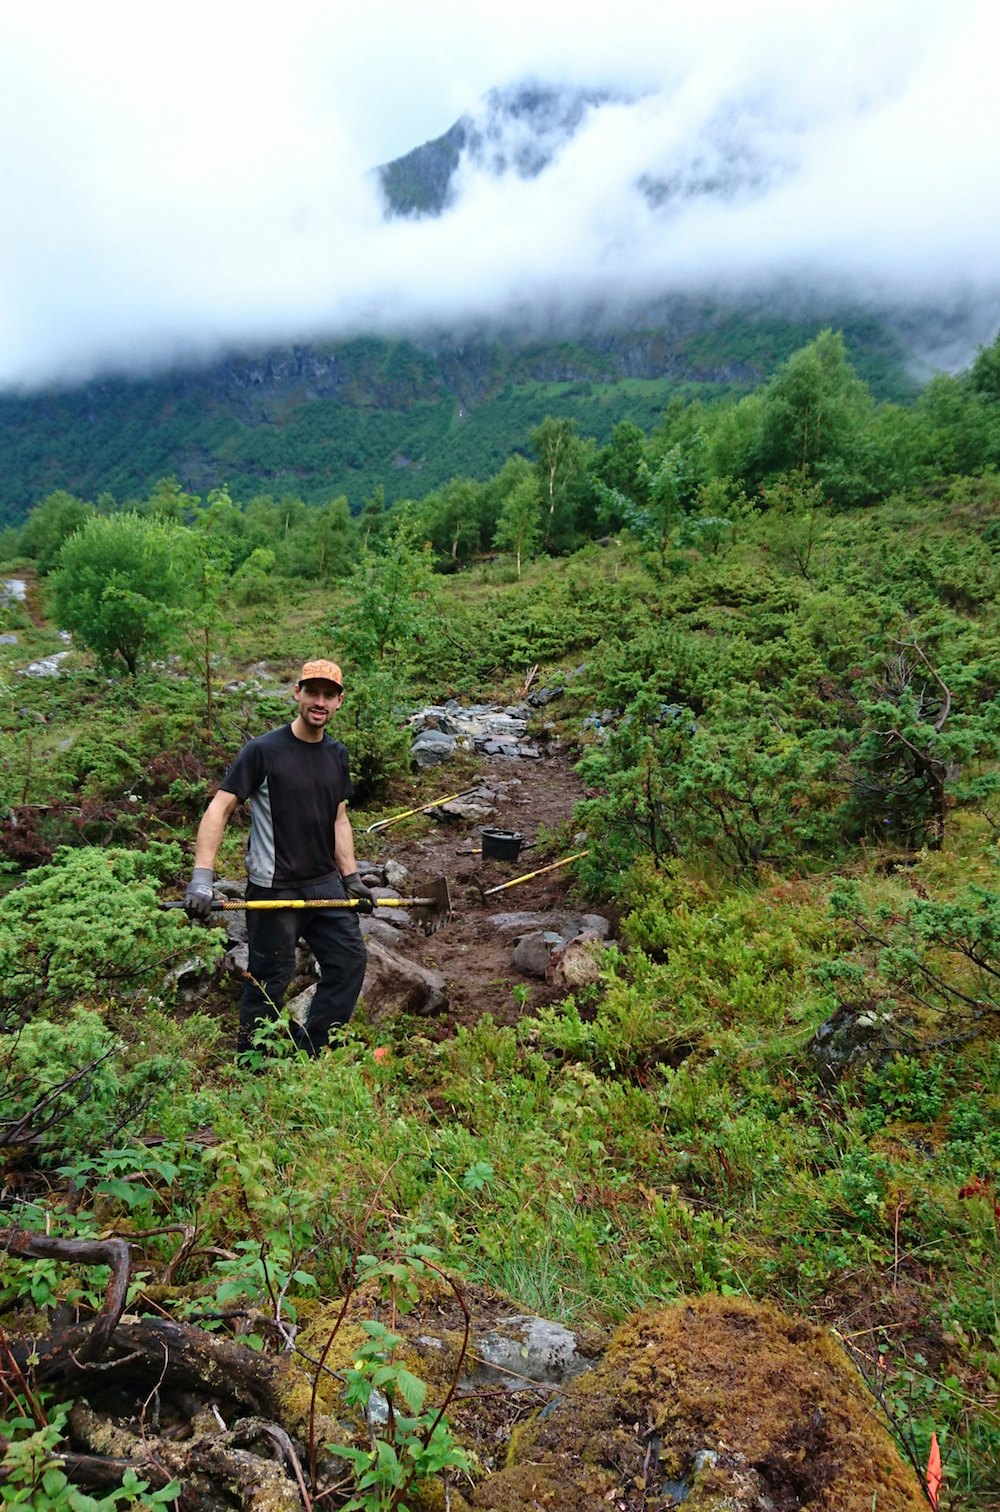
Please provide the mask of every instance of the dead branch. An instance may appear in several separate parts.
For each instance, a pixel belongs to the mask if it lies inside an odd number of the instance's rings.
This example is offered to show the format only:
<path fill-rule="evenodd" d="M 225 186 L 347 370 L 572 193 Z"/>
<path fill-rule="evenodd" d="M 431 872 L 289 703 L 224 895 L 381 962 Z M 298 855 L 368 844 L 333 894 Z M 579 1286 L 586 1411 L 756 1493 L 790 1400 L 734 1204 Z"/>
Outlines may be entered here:
<path fill-rule="evenodd" d="M 18 1119 L 0 1123 L 0 1147 L 35 1141 L 64 1115 L 58 1107 L 44 1122 L 39 1123 L 39 1119 L 47 1107 L 55 1102 L 66 1091 L 101 1065 L 115 1051 L 113 1045 L 101 1055 L 50 1089 L 41 1097 Z"/>
<path fill-rule="evenodd" d="M 105 1353 L 125 1307 L 130 1270 L 129 1246 L 120 1238 L 101 1241 L 61 1239 L 17 1229 L 0 1231 L 0 1247 L 10 1253 L 28 1258 L 49 1258 L 87 1265 L 109 1265 L 111 1273 L 105 1293 L 104 1308 L 94 1324 L 84 1331 L 84 1337 L 75 1344 L 74 1353 L 81 1364 L 99 1361 Z"/>
<path fill-rule="evenodd" d="M 952 696 L 950 691 L 916 640 L 905 642 L 894 639 L 894 644 L 898 646 L 903 650 L 909 649 L 915 652 L 927 669 L 933 679 L 937 684 L 943 695 L 942 708 L 934 727 L 935 733 L 940 733 L 950 714 Z"/>

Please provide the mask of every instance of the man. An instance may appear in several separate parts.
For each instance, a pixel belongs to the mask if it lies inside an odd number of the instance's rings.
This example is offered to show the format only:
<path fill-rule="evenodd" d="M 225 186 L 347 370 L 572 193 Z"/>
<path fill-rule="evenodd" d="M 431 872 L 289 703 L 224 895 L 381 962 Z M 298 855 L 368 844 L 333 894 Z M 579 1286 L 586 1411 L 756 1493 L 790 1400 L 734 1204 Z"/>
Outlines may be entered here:
<path fill-rule="evenodd" d="M 305 662 L 293 691 L 298 711 L 291 723 L 252 740 L 241 750 L 203 816 L 197 834 L 194 866 L 183 904 L 190 918 L 207 919 L 211 912 L 215 861 L 226 824 L 239 802 L 249 801 L 251 825 L 247 856 L 247 900 L 356 897 L 371 910 L 374 896 L 360 879 L 346 804 L 353 792 L 346 747 L 326 734 L 326 724 L 342 705 L 344 694 L 341 668 L 323 659 Z M 268 909 L 247 911 L 249 962 L 239 1024 L 238 1053 L 249 1050 L 260 1022 L 277 1015 L 293 973 L 296 943 L 301 935 L 315 956 L 321 973 L 304 1026 L 292 1025 L 298 1047 L 315 1056 L 350 1018 L 363 984 L 367 957 L 355 909 Z"/>

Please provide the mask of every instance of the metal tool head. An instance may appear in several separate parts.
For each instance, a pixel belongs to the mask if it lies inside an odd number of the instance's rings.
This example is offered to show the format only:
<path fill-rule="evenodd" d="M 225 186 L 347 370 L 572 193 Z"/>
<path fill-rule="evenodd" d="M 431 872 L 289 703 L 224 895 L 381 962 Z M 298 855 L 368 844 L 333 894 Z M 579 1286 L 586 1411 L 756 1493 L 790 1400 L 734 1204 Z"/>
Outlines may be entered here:
<path fill-rule="evenodd" d="M 453 909 L 449 883 L 447 877 L 441 876 L 425 890 L 425 895 L 415 901 L 412 907 L 412 914 L 415 921 L 425 934 L 431 935 L 443 924 L 451 920 Z"/>

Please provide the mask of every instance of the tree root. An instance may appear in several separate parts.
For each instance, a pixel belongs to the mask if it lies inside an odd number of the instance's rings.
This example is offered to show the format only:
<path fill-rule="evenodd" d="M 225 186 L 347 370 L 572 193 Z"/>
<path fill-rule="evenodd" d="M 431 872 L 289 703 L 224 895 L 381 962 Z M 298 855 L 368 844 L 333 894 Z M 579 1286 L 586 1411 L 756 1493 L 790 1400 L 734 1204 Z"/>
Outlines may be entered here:
<path fill-rule="evenodd" d="M 33 1396 L 36 1385 L 52 1386 L 65 1398 L 78 1397 L 67 1424 L 72 1452 L 52 1456 L 74 1484 L 95 1488 L 118 1486 L 129 1468 L 158 1488 L 179 1478 L 187 1501 L 203 1512 L 235 1505 L 264 1512 L 298 1512 L 307 1502 L 299 1454 L 281 1423 L 278 1391 L 281 1363 L 234 1341 L 170 1319 L 124 1316 L 130 1269 L 128 1245 L 122 1240 L 88 1241 L 52 1238 L 19 1230 L 0 1231 L 0 1250 L 25 1257 L 62 1259 L 77 1264 L 110 1266 L 103 1308 L 95 1321 L 52 1328 L 46 1336 L 3 1336 L 4 1375 Z M 165 1432 L 158 1431 L 161 1415 L 171 1420 Z"/>
<path fill-rule="evenodd" d="M 196 1500 L 201 1512 L 216 1507 L 230 1509 L 235 1502 L 249 1512 L 302 1512 L 300 1461 L 287 1435 L 278 1425 L 259 1418 L 241 1418 L 230 1429 L 220 1433 L 207 1413 L 192 1439 L 180 1444 L 163 1435 L 137 1434 L 120 1425 L 113 1425 L 87 1405 L 78 1403 L 70 1413 L 69 1428 L 74 1444 L 87 1452 L 60 1456 L 60 1463 L 73 1482 L 96 1488 L 118 1485 L 128 1467 L 155 1486 L 163 1486 L 175 1477 L 183 1484 L 185 1500 Z M 290 1466 L 287 1470 L 272 1457 L 275 1443 Z"/>

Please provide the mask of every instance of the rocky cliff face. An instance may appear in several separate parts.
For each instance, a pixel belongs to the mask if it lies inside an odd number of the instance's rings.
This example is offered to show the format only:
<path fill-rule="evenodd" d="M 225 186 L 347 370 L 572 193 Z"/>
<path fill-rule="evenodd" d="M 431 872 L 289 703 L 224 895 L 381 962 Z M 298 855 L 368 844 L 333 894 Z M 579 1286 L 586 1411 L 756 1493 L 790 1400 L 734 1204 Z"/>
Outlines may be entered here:
<path fill-rule="evenodd" d="M 214 400 L 250 424 L 269 423 L 279 407 L 330 398 L 355 408 L 398 409 L 449 395 L 470 406 L 496 396 L 507 384 L 609 382 L 627 378 L 752 385 L 764 376 L 766 365 L 753 355 L 726 354 L 722 316 L 708 317 L 703 305 L 674 300 L 665 325 L 594 329 L 584 341 L 568 330 L 541 341 L 506 330 L 490 340 L 486 334 L 428 333 L 421 341 L 383 342 L 365 338 L 329 347 L 297 346 L 237 355 L 188 378 L 192 385 L 207 389 Z M 722 345 L 693 349 L 695 336 L 714 327 Z"/>

